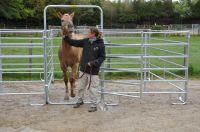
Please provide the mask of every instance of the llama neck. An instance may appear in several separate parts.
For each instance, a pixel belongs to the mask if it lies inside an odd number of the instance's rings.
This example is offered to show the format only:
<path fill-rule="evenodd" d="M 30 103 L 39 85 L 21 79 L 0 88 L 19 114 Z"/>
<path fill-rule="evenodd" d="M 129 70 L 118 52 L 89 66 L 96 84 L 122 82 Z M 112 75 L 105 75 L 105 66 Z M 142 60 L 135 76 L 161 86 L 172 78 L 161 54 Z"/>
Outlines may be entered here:
<path fill-rule="evenodd" d="M 70 36 L 68 37 L 72 38 L 72 33 L 74 32 L 68 32 L 65 27 L 62 27 L 62 35 L 65 36 Z"/>
<path fill-rule="evenodd" d="M 71 47 L 68 43 L 63 40 L 65 39 L 62 39 L 62 49 L 68 50 L 67 49 L 69 50 Z M 70 36 L 68 37 L 72 38 L 72 33 L 70 34 L 66 29 L 62 27 L 62 35 L 63 37 L 66 36 Z"/>
<path fill-rule="evenodd" d="M 62 41 L 61 47 L 63 48 L 60 48 L 64 51 L 67 51 L 71 49 L 72 46 L 66 42 L 65 42 L 63 38 Z"/>

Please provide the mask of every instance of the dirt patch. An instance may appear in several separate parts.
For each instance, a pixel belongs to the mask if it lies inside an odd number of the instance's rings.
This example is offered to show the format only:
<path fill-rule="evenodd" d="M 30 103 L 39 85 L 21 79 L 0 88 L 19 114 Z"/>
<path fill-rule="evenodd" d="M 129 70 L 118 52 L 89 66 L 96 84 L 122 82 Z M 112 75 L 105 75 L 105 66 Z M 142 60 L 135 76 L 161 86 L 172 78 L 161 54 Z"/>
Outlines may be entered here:
<path fill-rule="evenodd" d="M 0 132 L 103 132 L 101 131 L 110 132 L 153 132 L 157 131 L 176 132 L 200 132 L 200 101 L 199 97 L 200 93 L 200 81 L 190 81 L 189 84 L 188 105 L 171 105 L 169 95 L 157 95 L 153 94 L 144 96 L 142 101 L 137 99 L 121 98 L 121 102 L 119 106 L 113 107 L 109 107 L 109 111 L 98 111 L 94 113 L 88 113 L 87 110 L 90 105 L 86 104 L 82 107 L 78 109 L 74 109 L 69 105 L 55 105 L 33 106 L 29 105 L 30 102 L 36 102 L 43 103 L 42 96 L 18 96 L 14 95 L 10 96 L 0 96 Z M 52 100 L 61 101 L 64 96 L 63 91 L 64 93 L 63 83 L 55 83 L 54 87 L 51 91 L 50 95 Z M 30 85 L 22 84 L 18 85 L 11 84 L 7 85 L 9 90 L 13 89 L 13 88 L 27 91 L 32 90 L 37 92 L 41 90 L 41 85 Z M 115 84 L 113 87 L 117 87 Z"/>

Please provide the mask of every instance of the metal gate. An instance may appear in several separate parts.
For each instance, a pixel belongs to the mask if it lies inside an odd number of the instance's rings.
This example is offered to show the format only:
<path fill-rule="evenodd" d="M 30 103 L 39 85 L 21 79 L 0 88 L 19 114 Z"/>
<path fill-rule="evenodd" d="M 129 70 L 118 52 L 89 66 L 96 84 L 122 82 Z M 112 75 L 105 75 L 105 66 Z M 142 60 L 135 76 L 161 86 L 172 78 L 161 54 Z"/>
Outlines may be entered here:
<path fill-rule="evenodd" d="M 44 41 L 43 34 L 44 30 L 30 30 L 22 29 L 18 30 L 12 29 L 1 29 L 0 32 L 0 95 L 5 96 L 19 96 L 28 97 L 30 104 L 41 105 L 45 104 L 44 100 L 45 92 L 43 88 L 44 84 L 44 49 L 43 45 Z M 30 86 L 35 84 L 35 88 L 30 88 L 25 86 Z"/>
<path fill-rule="evenodd" d="M 102 82 L 101 88 L 103 93 L 107 95 L 115 95 L 113 96 L 140 98 L 140 99 L 147 94 L 168 94 L 175 97 L 179 102 L 172 100 L 172 104 L 185 104 L 187 100 L 188 74 L 189 45 L 189 41 L 190 35 L 189 31 L 146 31 L 142 32 L 104 32 L 105 38 L 109 43 L 106 44 L 107 50 L 107 60 L 101 69 L 101 74 Z M 109 80 L 110 73 L 121 73 L 126 72 L 128 73 L 133 72 L 132 77 L 134 79 L 124 80 Z M 118 89 L 112 89 L 108 86 L 104 85 L 109 83 L 129 85 L 128 90 Z M 118 105 L 118 103 L 111 103 L 114 105 Z M 155 84 L 152 88 L 151 84 Z M 122 39 L 124 43 L 121 43 Z M 114 50 L 119 49 L 121 50 Z M 129 65 L 129 67 L 126 66 Z M 162 87 L 159 86 L 162 85 Z"/>
<path fill-rule="evenodd" d="M 44 77 L 45 87 L 46 99 L 45 99 L 47 104 L 73 104 L 76 102 L 70 102 L 56 101 L 52 101 L 54 100 L 50 99 L 49 92 L 51 85 L 51 83 L 53 79 L 53 72 L 48 68 L 48 64 L 50 64 L 52 68 L 53 66 L 53 62 L 52 64 L 48 58 L 50 56 L 54 57 L 53 56 L 53 52 L 49 52 L 49 50 L 50 49 L 52 49 L 52 45 L 46 41 L 48 40 L 47 34 L 49 33 L 51 34 L 50 41 L 53 37 L 51 33 L 53 33 L 53 30 L 48 30 L 47 27 L 47 10 L 50 8 L 95 8 L 99 10 L 100 12 L 100 23 L 97 25 L 100 25 L 100 31 L 103 32 L 103 12 L 101 8 L 101 7 L 93 5 L 49 5 L 45 7 L 44 12 L 44 55 L 45 57 L 43 58 L 46 58 L 44 64 L 45 69 L 44 70 Z M 50 50 L 50 51 L 54 51 L 52 50 Z"/>

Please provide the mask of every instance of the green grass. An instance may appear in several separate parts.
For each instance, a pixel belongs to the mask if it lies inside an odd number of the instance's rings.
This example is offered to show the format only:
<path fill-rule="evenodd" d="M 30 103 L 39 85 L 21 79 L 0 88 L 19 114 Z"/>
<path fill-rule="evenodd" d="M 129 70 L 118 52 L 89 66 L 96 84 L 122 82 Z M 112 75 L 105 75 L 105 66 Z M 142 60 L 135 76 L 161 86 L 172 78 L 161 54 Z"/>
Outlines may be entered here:
<path fill-rule="evenodd" d="M 191 36 L 190 41 L 189 54 L 190 52 L 189 65 L 189 70 L 190 78 L 199 78 L 200 76 L 200 48 L 199 44 L 200 40 L 200 36 Z M 110 42 L 112 43 L 121 44 L 130 44 L 137 43 L 139 44 L 143 42 L 143 40 L 137 36 L 133 37 L 122 37 L 119 36 L 115 37 L 106 37 L 105 39 Z M 126 64 L 124 63 L 140 62 L 140 60 L 138 59 L 112 59 L 111 62 L 115 62 L 116 63 L 120 62 L 125 64 L 119 64 L 111 65 L 112 68 L 133 68 L 140 67 L 140 64 Z M 19 66 L 16 64 L 21 63 L 29 63 L 30 59 L 14 59 L 10 58 L 12 59 L 3 59 L 2 62 L 4 64 L 15 64 L 17 65 L 9 66 L 3 66 L 4 69 L 11 68 L 28 68 L 29 66 L 30 65 Z M 21 48 L 15 48 L 11 47 L 13 48 L 3 48 L 2 50 L 2 54 L 7 55 L 28 55 L 29 53 L 29 49 Z M 141 50 L 140 46 L 139 48 L 114 48 L 109 51 L 113 54 L 140 54 Z M 22 74 L 4 74 L 3 76 L 5 80 L 9 80 L 10 78 L 25 79 L 23 78 L 30 79 L 37 79 L 41 76 L 38 74 L 39 75 Z M 8 40 L 10 39 L 5 40 L 1 40 L 2 43 L 30 43 L 28 42 L 37 43 L 42 43 L 42 40 L 31 40 L 27 38 L 28 39 L 22 40 Z M 109 74 L 109 78 L 117 78 L 137 77 L 135 73 L 111 73 L 113 74 Z M 151 63 L 158 65 L 161 67 L 165 66 L 168 67 L 173 67 L 173 65 L 164 63 L 155 59 L 151 59 Z M 167 39 L 170 40 L 182 41 L 186 41 L 186 38 L 183 36 L 168 36 Z M 175 47 L 165 47 L 166 50 L 176 51 L 181 53 L 184 49 L 177 46 L 173 46 Z M 32 50 L 32 54 L 36 55 L 43 54 L 43 49 L 41 48 L 33 48 Z M 157 38 L 160 39 L 165 38 L 161 36 L 152 36 L 152 38 L 155 38 L 148 42 L 151 43 L 163 43 L 163 41 L 159 40 L 154 40 Z M 150 49 L 150 54 L 155 55 L 166 55 L 166 53 L 158 51 L 154 49 Z M 56 39 L 54 39 L 54 45 L 60 45 L 61 41 L 60 37 Z M 176 63 L 183 64 L 183 60 L 181 59 L 168 59 L 171 61 L 178 62 Z M 43 63 L 43 59 L 32 59 L 32 62 L 37 63 Z M 60 71 L 60 69 L 59 65 L 56 65 L 55 68 L 56 71 Z M 59 63 L 58 58 L 59 57 L 54 57 L 54 62 Z M 58 73 L 54 76 L 61 78 L 62 74 Z M 58 48 L 54 48 L 54 54 L 58 55 L 57 54 Z M 32 66 L 32 68 L 41 68 L 44 66 L 40 65 L 42 66 Z M 163 74 L 162 71 L 155 71 L 155 73 L 159 74 Z M 179 70 L 174 72 L 181 74 Z M 162 47 L 157 46 L 160 48 Z"/>

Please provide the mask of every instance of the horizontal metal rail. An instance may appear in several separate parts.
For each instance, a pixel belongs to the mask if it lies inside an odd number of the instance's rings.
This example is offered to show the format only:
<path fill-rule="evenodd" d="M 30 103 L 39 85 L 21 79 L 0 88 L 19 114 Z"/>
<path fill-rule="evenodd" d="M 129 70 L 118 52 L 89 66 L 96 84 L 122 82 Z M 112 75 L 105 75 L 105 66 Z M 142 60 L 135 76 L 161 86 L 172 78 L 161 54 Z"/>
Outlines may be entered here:
<path fill-rule="evenodd" d="M 99 91 L 100 93 L 114 95 L 126 97 L 139 98 L 140 98 L 140 96 L 132 95 L 124 94 L 113 92 L 108 92 L 102 91 L 104 92 Z"/>
<path fill-rule="evenodd" d="M 187 68 L 104 68 L 106 67 L 102 68 L 104 67 L 100 68 L 105 70 L 105 72 L 112 72 L 116 71 L 121 72 L 119 71 L 124 72 L 135 72 L 148 71 L 152 71 L 150 70 L 154 71 L 169 70 L 173 70 L 171 71 L 175 70 L 173 71 L 180 70 L 187 70 Z"/>
<path fill-rule="evenodd" d="M 111 83 L 122 84 L 135 85 L 140 85 L 140 80 L 136 81 L 122 81 L 116 80 L 118 81 L 112 80 L 100 80 L 106 83 Z"/>
<path fill-rule="evenodd" d="M 0 45 L 0 48 L 4 49 L 3 48 L 5 49 L 6 47 L 7 49 L 10 48 L 23 48 L 27 49 L 32 48 L 37 49 L 35 48 L 39 49 L 37 48 L 43 48 L 43 46 L 41 45 L 24 45 L 18 46 L 14 46 L 6 45 L 8 46 L 4 45 Z"/>
<path fill-rule="evenodd" d="M 106 58 L 116 58 L 129 59 L 141 59 L 142 57 L 142 55 L 132 56 L 134 55 L 131 56 L 127 56 L 125 55 L 121 56 L 123 55 L 118 55 L 114 54 L 116 55 L 109 54 L 111 55 L 107 55 Z"/>
<path fill-rule="evenodd" d="M 14 63 L 16 64 L 10 63 L 3 63 L 2 66 L 43 66 L 43 63 Z"/>
<path fill-rule="evenodd" d="M 43 30 L 0 30 L 0 32 L 1 34 L 8 33 L 6 34 L 11 33 L 26 33 L 24 34 L 31 33 L 42 33 L 45 31 Z"/>
<path fill-rule="evenodd" d="M 141 38 L 140 34 L 139 36 L 135 36 L 131 35 L 132 36 L 128 35 L 130 36 L 116 36 L 118 37 L 114 36 L 110 35 L 111 36 L 106 36 L 106 34 L 104 31 L 104 40 L 107 42 L 111 41 L 109 40 L 110 38 L 112 43 L 112 39 L 116 40 L 120 39 L 121 40 L 126 39 L 130 39 L 134 41 L 134 39 L 141 39 Z"/>
<path fill-rule="evenodd" d="M 0 71 L 43 71 L 45 69 L 41 68 L 11 68 L 7 69 L 0 69 Z"/>
<path fill-rule="evenodd" d="M 108 54 L 114 56 L 116 55 L 117 56 L 140 56 L 144 54 Z"/>
<path fill-rule="evenodd" d="M 103 92 L 99 91 L 99 93 L 103 93 L 107 94 L 116 95 L 122 96 L 126 95 L 125 97 L 140 97 L 138 96 L 127 95 L 128 94 L 138 94 L 141 92 L 119 92 L 109 91 L 105 91 Z M 159 92 L 157 91 L 144 91 L 141 93 L 146 94 L 184 94 L 187 92 L 183 92 L 169 91 L 162 91 L 164 92 L 160 91 Z"/>
<path fill-rule="evenodd" d="M 8 71 L 10 72 L 6 71 L 7 72 L 3 71 L 2 70 L 2 74 L 42 74 L 43 72 L 44 71 L 36 72 L 30 71 L 26 72 L 22 71 L 18 72 L 19 71 Z"/>
<path fill-rule="evenodd" d="M 0 97 L 2 95 L 42 95 L 46 93 L 44 92 L 32 92 L 30 93 L 0 93 Z"/>
<path fill-rule="evenodd" d="M 136 35 L 141 35 L 142 32 L 124 32 L 126 31 L 120 32 L 115 32 L 111 31 L 108 31 L 104 32 L 104 35 L 112 35 L 110 34 L 114 35 L 123 34 L 124 35 L 125 34 L 129 34 L 133 35 L 138 34 Z"/>
<path fill-rule="evenodd" d="M 33 42 L 35 43 L 28 42 L 27 44 L 27 42 L 15 43 L 1 42 L 1 45 L 6 46 L 33 46 L 31 45 L 35 46 L 34 45 L 38 46 L 39 44 L 39 46 L 44 44 L 42 42 L 38 43 Z"/>
<path fill-rule="evenodd" d="M 26 81 L 22 80 L 24 81 L 20 80 L 15 81 L 17 80 L 10 80 L 8 81 L 0 81 L 1 84 L 8 83 L 12 83 L 10 82 L 15 83 L 44 83 L 44 81 L 42 80 L 28 80 Z"/>
<path fill-rule="evenodd" d="M 43 46 L 43 43 L 39 42 L 41 43 L 29 43 L 31 42 L 25 43 L 26 42 L 18 43 L 6 43 L 8 42 L 4 43 L 4 42 L 0 44 L 0 47 L 6 48 L 7 47 L 35 47 L 33 46 L 42 47 Z M 42 49 L 43 49 L 44 48 L 42 48 Z"/>
<path fill-rule="evenodd" d="M 106 67 L 102 68 L 104 67 L 100 68 L 106 71 L 104 72 L 108 71 L 107 72 L 119 71 L 120 72 L 136 72 L 141 71 L 141 68 L 104 68 Z"/>
<path fill-rule="evenodd" d="M 159 31 L 158 30 L 156 31 L 157 30 L 154 30 L 150 31 L 143 31 L 135 32 L 137 31 L 133 32 L 130 31 L 128 32 L 121 31 L 123 32 L 119 31 L 121 32 L 107 31 L 106 30 L 105 34 L 114 34 L 112 35 L 117 34 L 139 34 L 137 35 L 146 34 L 152 34 L 150 35 L 157 34 L 163 34 L 167 33 L 172 34 L 183 33 L 187 33 L 190 31 L 173 31 L 175 30 L 171 31 L 170 30 L 164 31 L 165 30 L 161 31 L 163 30 Z"/>
<path fill-rule="evenodd" d="M 176 33 L 177 35 L 177 32 L 182 33 L 189 33 L 191 31 L 187 30 L 181 30 L 183 31 L 175 30 L 171 30 L 173 29 L 169 30 L 149 30 L 153 32 L 155 31 L 156 32 L 161 32 L 159 31 L 164 32 L 165 32 L 165 31 L 170 34 L 173 33 L 171 34 Z"/>
<path fill-rule="evenodd" d="M 143 58 L 188 58 L 188 55 L 183 55 L 169 56 L 158 56 L 149 54 L 148 56 L 143 56 Z"/>
<path fill-rule="evenodd" d="M 126 62 L 120 62 L 122 63 L 118 62 L 116 62 L 106 63 L 106 62 L 103 64 L 108 65 L 108 64 L 113 65 L 137 65 L 142 63 L 138 61 L 139 62 L 132 62 L 134 63 Z"/>
<path fill-rule="evenodd" d="M 153 70 L 154 71 L 167 70 L 176 70 L 174 71 L 179 70 L 187 70 L 187 68 L 164 68 L 160 67 L 162 68 L 143 68 L 144 71 L 148 71 Z"/>
<path fill-rule="evenodd" d="M 131 59 L 138 59 L 145 58 L 143 59 L 147 58 L 145 59 L 152 58 L 188 58 L 188 55 L 183 55 L 181 56 L 182 55 L 170 56 L 161 56 L 157 55 L 159 56 L 151 55 L 146 55 L 148 56 L 144 55 L 130 56 L 125 56 L 127 55 L 123 56 L 125 55 L 122 56 L 118 55 L 114 55 L 111 54 L 106 56 L 108 58 L 116 58 Z"/>
<path fill-rule="evenodd" d="M 26 36 L 22 37 L 7 37 L 1 36 L 1 38 L 0 36 L 1 40 L 43 40 L 43 36 L 39 37 L 30 37 Z M 0 33 L 1 33 L 1 32 L 0 31 Z"/>
<path fill-rule="evenodd" d="M 0 55 L 0 59 L 7 59 L 5 58 L 9 59 L 22 58 L 44 58 L 44 56 L 42 55 Z"/>

